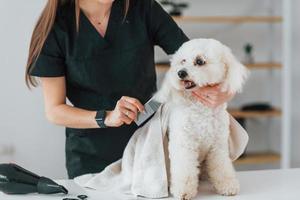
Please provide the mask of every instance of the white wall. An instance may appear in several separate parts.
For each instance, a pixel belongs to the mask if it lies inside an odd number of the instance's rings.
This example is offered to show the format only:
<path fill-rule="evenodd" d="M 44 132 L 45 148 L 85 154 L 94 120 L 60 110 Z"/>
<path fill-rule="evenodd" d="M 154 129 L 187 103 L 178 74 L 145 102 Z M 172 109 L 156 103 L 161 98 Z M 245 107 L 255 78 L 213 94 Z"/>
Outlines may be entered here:
<path fill-rule="evenodd" d="M 23 166 L 38 173 L 55 178 L 62 178 L 66 177 L 64 153 L 64 129 L 50 124 L 46 120 L 44 116 L 42 95 L 39 88 L 29 92 L 24 85 L 24 68 L 26 60 L 28 45 L 33 25 L 46 0 L 23 1 L 19 0 L 2 0 L 0 4 L 0 64 L 2 71 L 0 81 L 0 109 L 2 114 L 0 118 L 0 150 L 5 145 L 13 145 L 16 153 L 12 156 L 0 156 L 0 162 L 14 161 Z M 229 45 L 238 57 L 243 58 L 241 50 L 246 40 L 255 44 L 255 58 L 262 61 L 269 57 L 267 46 L 268 42 L 268 27 L 264 25 L 237 26 L 232 25 L 183 25 L 184 30 L 192 37 L 214 37 Z M 270 0 L 250 0 L 246 1 L 232 0 L 223 1 L 219 0 L 186 0 L 195 4 L 188 12 L 194 15 L 220 15 L 225 14 L 229 15 L 248 14 L 264 14 L 268 9 L 268 3 L 262 3 Z M 245 93 L 237 97 L 233 103 L 237 105 L 255 100 L 273 100 L 273 105 L 280 105 L 280 96 L 278 92 L 280 71 L 270 72 L 256 71 L 252 76 L 245 89 Z M 292 162 L 294 167 L 300 167 L 299 148 L 300 135 L 299 130 L 300 109 L 299 108 L 300 96 L 298 92 L 300 84 L 299 69 L 300 61 L 298 54 L 299 50 L 299 37 L 300 31 L 299 20 L 295 20 L 293 28 L 294 37 L 293 62 L 293 117 Z M 252 139 L 250 145 L 250 150 L 279 149 L 279 120 L 264 119 L 266 120 L 254 120 L 249 123 Z M 274 56 L 275 60 L 280 60 L 280 34 L 276 34 L 274 42 L 276 50 Z M 294 1 L 294 20 L 300 17 L 297 11 L 300 5 L 300 1 Z M 279 10 L 278 0 L 271 0 Z M 158 50 L 157 55 L 159 59 L 165 59 Z M 265 80 L 273 80 L 273 83 L 266 84 Z M 271 142 L 267 143 L 269 137 L 273 138 Z M 274 28 L 280 30 L 280 25 Z"/>
<path fill-rule="evenodd" d="M 300 106 L 299 108 L 300 102 L 300 91 L 299 93 L 300 85 L 300 59 L 299 55 L 300 49 L 300 23 L 299 19 L 300 15 L 298 11 L 298 9 L 300 6 L 300 1 L 298 1 L 294 0 L 293 12 L 292 15 L 294 20 L 293 27 L 293 41 L 294 47 L 292 52 L 293 54 L 293 71 L 292 69 L 293 74 L 292 78 L 293 92 L 293 100 L 292 104 L 293 108 L 292 121 L 292 136 L 293 134 L 291 148 L 292 146 L 292 166 L 299 167 L 300 167 L 300 144 L 299 146 L 300 138 Z"/>
<path fill-rule="evenodd" d="M 0 81 L 0 90 L 1 92 L 0 105 L 1 114 L 0 119 L 0 144 L 14 145 L 15 153 L 13 157 L 0 157 L 0 162 L 9 161 L 15 162 L 29 169 L 41 174 L 56 178 L 66 177 L 64 166 L 65 161 L 64 156 L 64 129 L 52 125 L 47 122 L 44 116 L 43 105 L 43 101 L 40 89 L 36 89 L 31 92 L 24 86 L 24 72 L 29 42 L 34 23 L 42 8 L 45 0 L 24 1 L 22 0 L 2 0 L 0 3 L 0 37 L 0 65 L 2 70 Z"/>

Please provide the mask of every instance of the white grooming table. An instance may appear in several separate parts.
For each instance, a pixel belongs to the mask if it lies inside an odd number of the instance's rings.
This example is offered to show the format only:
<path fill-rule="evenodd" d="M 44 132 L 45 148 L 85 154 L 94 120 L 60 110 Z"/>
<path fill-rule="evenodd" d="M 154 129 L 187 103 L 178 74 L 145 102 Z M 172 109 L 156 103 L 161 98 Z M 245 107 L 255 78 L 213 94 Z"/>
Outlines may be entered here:
<path fill-rule="evenodd" d="M 239 195 L 231 197 L 226 197 L 215 194 L 209 184 L 205 183 L 201 183 L 199 194 L 195 200 L 300 200 L 300 169 L 291 169 L 287 170 L 270 170 L 256 171 L 238 172 L 238 176 L 241 184 L 241 190 Z M 88 200 L 125 200 L 142 199 L 147 200 L 144 198 L 136 198 L 132 196 L 121 195 L 105 193 L 89 190 L 85 190 L 77 185 L 72 180 L 62 180 L 57 182 L 65 186 L 70 192 L 69 196 L 57 195 L 50 195 L 50 196 L 34 194 L 28 195 L 13 195 L 11 196 L 0 193 L 0 200 L 61 200 L 67 197 L 71 198 L 81 194 L 85 194 L 89 196 Z M 166 198 L 163 200 L 171 200 L 171 198 Z"/>

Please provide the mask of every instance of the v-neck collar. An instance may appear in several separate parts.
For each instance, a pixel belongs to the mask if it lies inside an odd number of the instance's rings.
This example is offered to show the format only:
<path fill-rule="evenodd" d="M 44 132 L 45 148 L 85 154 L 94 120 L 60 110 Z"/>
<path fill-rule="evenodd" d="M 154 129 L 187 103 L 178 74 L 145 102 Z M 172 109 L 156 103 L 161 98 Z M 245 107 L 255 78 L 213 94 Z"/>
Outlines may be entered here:
<path fill-rule="evenodd" d="M 93 41 L 103 43 L 104 45 L 108 45 L 113 39 L 115 35 L 116 31 L 116 26 L 120 20 L 122 16 L 122 8 L 121 1 L 123 0 L 115 0 L 112 4 L 112 5 L 109 18 L 107 27 L 104 36 L 101 35 L 94 26 L 83 11 L 81 9 L 80 12 L 80 19 L 79 34 L 83 37 L 87 37 Z M 86 35 L 83 34 L 88 34 Z"/>

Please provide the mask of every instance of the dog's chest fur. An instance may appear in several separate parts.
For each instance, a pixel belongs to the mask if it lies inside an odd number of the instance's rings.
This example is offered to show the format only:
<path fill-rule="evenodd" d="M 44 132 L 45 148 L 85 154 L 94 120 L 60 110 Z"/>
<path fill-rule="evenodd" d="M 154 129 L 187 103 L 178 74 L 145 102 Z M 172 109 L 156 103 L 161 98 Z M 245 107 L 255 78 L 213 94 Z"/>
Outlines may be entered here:
<path fill-rule="evenodd" d="M 215 109 L 208 108 L 200 103 L 188 101 L 175 102 L 176 101 L 171 103 L 171 112 L 170 117 L 169 128 L 170 140 L 178 140 L 180 144 L 188 148 L 196 150 L 200 149 L 203 153 L 207 153 L 210 149 L 216 142 L 221 141 L 228 140 L 229 134 L 229 118 L 228 114 L 226 110 L 226 105 L 223 105 Z"/>

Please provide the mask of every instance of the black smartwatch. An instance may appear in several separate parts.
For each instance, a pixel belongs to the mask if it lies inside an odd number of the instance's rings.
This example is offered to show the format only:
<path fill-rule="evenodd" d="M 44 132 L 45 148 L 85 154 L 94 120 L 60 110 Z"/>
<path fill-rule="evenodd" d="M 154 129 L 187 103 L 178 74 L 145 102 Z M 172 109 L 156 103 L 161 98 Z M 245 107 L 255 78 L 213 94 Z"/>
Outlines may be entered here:
<path fill-rule="evenodd" d="M 104 122 L 105 120 L 106 115 L 106 111 L 104 110 L 99 110 L 101 111 L 97 111 L 97 113 L 95 117 L 95 119 L 97 123 L 100 128 L 105 128 L 107 127 Z"/>

